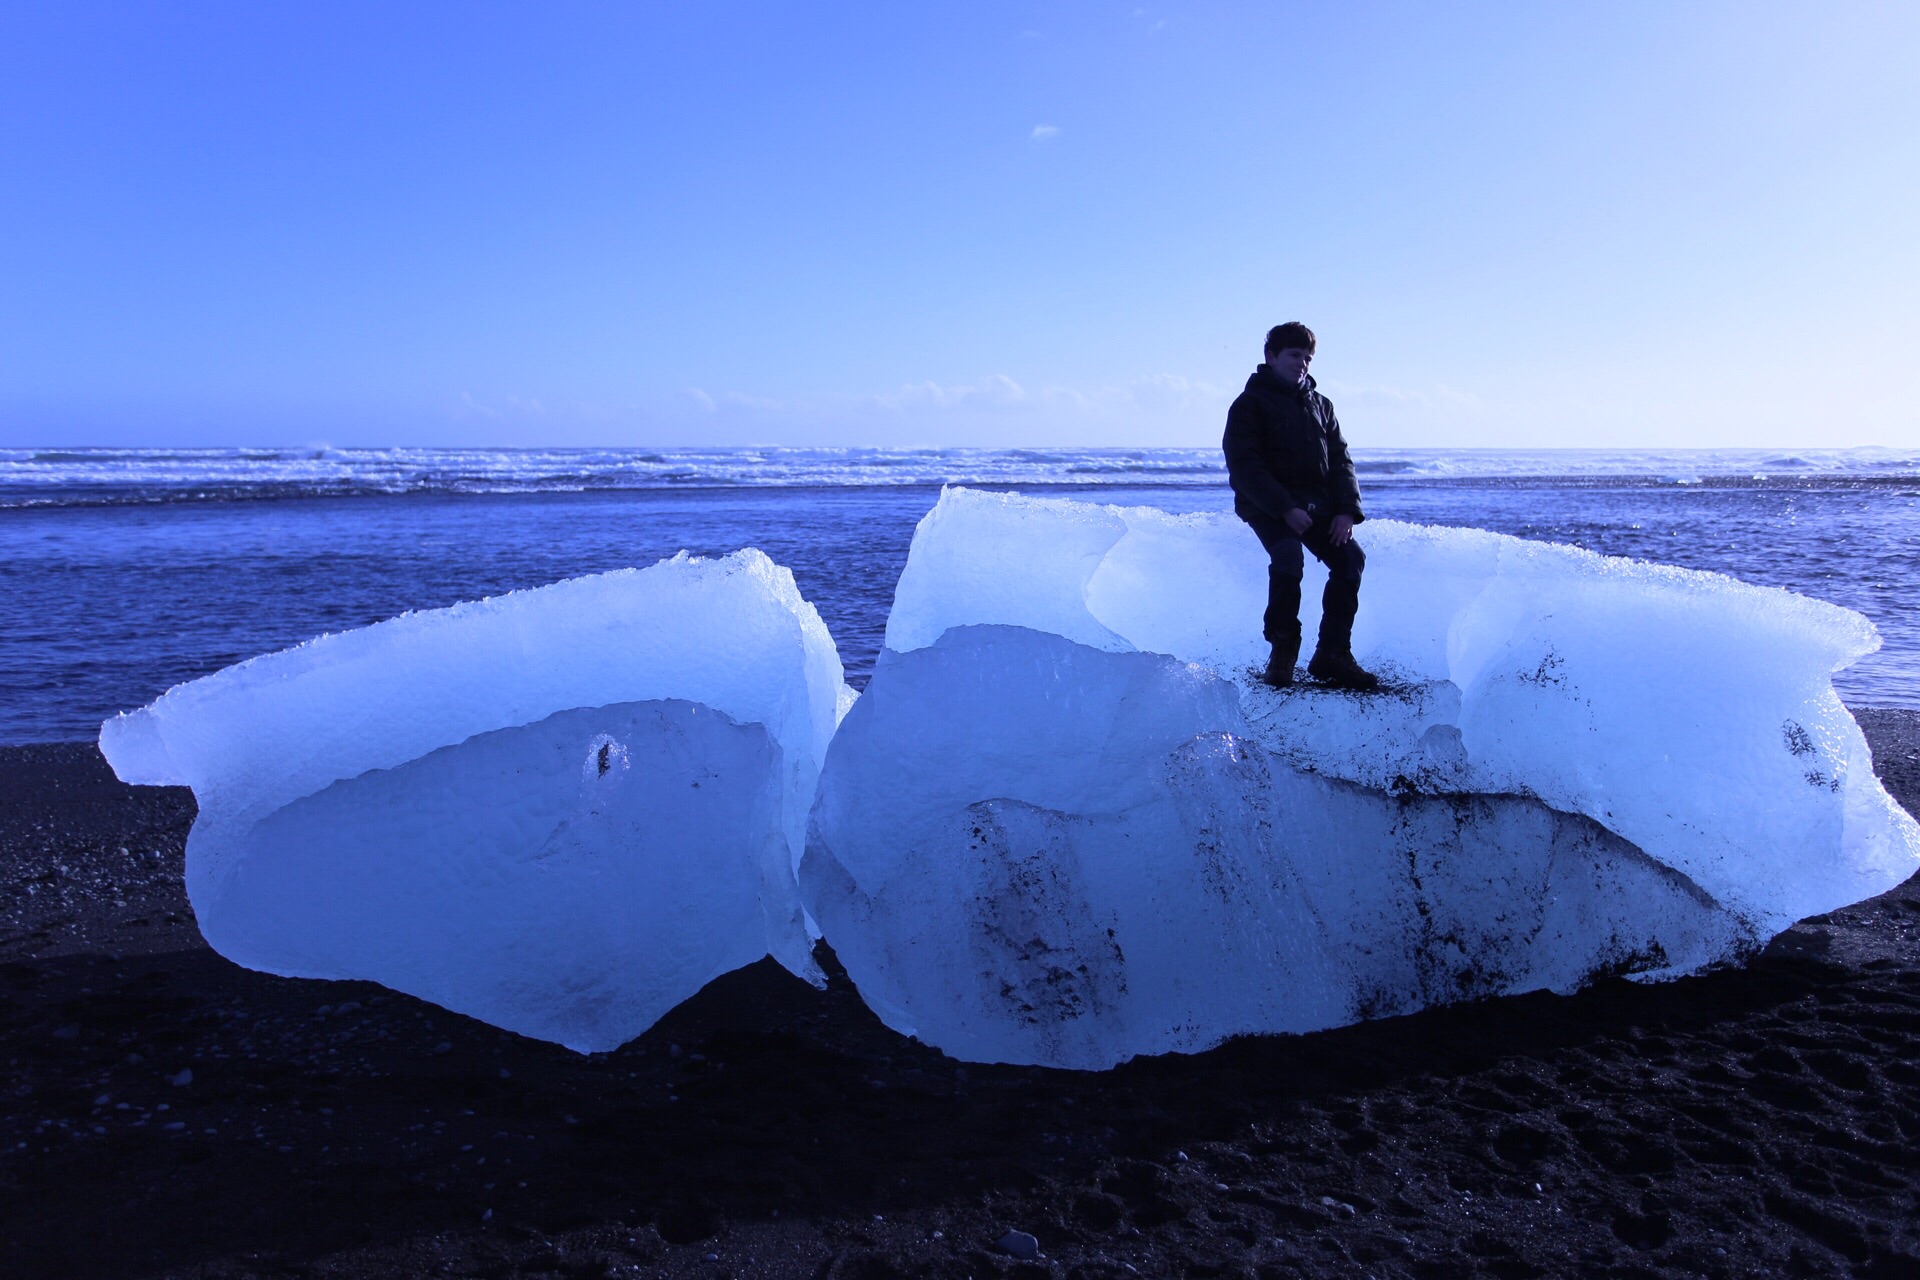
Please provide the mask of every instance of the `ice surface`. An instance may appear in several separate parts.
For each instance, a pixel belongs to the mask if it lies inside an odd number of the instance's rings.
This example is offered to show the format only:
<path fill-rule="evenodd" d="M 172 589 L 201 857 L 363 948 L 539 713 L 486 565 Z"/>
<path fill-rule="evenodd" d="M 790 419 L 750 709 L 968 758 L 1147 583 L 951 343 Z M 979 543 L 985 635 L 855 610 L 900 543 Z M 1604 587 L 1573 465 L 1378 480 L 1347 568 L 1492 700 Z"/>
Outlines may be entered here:
<path fill-rule="evenodd" d="M 188 847 L 187 888 L 203 933 L 218 951 L 249 967 L 298 976 L 371 978 L 507 1028 L 593 1051 L 626 1041 L 713 977 L 771 952 L 794 973 L 817 977 L 792 878 L 824 749 L 850 698 L 831 638 L 786 571 L 753 550 L 716 560 L 677 559 L 395 619 L 252 660 L 172 690 L 147 707 L 104 724 L 100 746 L 123 781 L 191 785 L 201 808 Z"/>
<path fill-rule="evenodd" d="M 1238 520 L 949 490 L 919 527 L 888 625 L 888 652 L 828 753 L 802 875 L 802 896 L 880 1016 L 959 1056 L 1097 1067 L 1143 1052 L 1200 1047 L 1240 1031 L 1301 1030 L 1462 996 L 1576 985 L 1603 970 L 1669 976 L 1738 954 L 1790 922 L 1890 888 L 1920 865 L 1920 831 L 1877 784 L 1861 732 L 1830 689 L 1831 673 L 1878 643 L 1859 614 L 1776 590 L 1481 532 L 1368 522 L 1361 531 L 1370 558 L 1355 651 L 1393 678 L 1388 693 L 1274 692 L 1254 682 L 1266 562 Z"/>
<path fill-rule="evenodd" d="M 372 978 L 508 1028 L 590 1050 L 621 1044 L 714 976 L 769 953 L 812 978 L 805 901 L 869 1002 L 890 1023 L 962 1057 L 1099 1068 L 1140 1053 L 1198 1049 L 1241 1031 L 1300 1031 L 1464 997 L 1577 985 L 1604 971 L 1667 977 L 1742 953 L 1789 922 L 1890 888 L 1920 864 L 1920 830 L 1885 794 L 1830 675 L 1878 643 L 1860 615 L 1780 591 L 1480 532 L 1371 522 L 1357 654 L 1391 678 L 1376 696 L 1258 685 L 1265 557 L 1238 520 L 948 490 L 917 531 L 869 693 L 854 707 L 831 639 L 786 572 L 755 551 L 611 574 L 392 620 L 228 668 L 103 725 L 100 745 L 123 780 L 191 785 L 201 806 L 188 851 L 187 888 L 208 941 L 236 961 L 280 974 Z"/>
<path fill-rule="evenodd" d="M 1463 997 L 1542 988 L 1571 989 L 1599 969 L 1662 971 L 1700 966 L 1750 938 L 1741 922 L 1693 885 L 1594 823 L 1520 796 L 1396 796 L 1287 766 L 1250 733 L 1233 682 L 1163 655 L 1107 652 L 1023 627 L 953 628 L 931 646 L 887 657 L 830 748 L 801 882 L 806 901 L 867 1001 L 890 1024 L 962 1058 L 1099 1069 L 1136 1054 L 1201 1049 L 1237 1032 L 1305 1031 Z"/>
<path fill-rule="evenodd" d="M 1377 786 L 1443 756 L 1450 789 L 1525 794 L 1598 820 L 1768 931 L 1890 888 L 1920 864 L 1920 831 L 1877 782 L 1864 736 L 1830 687 L 1833 672 L 1878 647 L 1875 628 L 1857 612 L 1776 589 L 1486 532 L 1369 520 L 1360 531 L 1369 561 L 1354 641 L 1357 657 L 1396 678 L 1391 699 L 1242 688 L 1252 730 L 1274 754 L 1333 776 Z M 929 644 L 950 626 L 997 622 L 1052 632 L 1104 650 L 1166 653 L 1239 679 L 1266 654 L 1258 626 L 1265 599 L 1265 558 L 1251 532 L 1231 515 L 1190 515 L 951 489 L 920 524 L 888 623 L 887 647 L 900 653 Z M 1318 566 L 1311 563 L 1301 616 L 1309 639 L 1318 623 Z"/>

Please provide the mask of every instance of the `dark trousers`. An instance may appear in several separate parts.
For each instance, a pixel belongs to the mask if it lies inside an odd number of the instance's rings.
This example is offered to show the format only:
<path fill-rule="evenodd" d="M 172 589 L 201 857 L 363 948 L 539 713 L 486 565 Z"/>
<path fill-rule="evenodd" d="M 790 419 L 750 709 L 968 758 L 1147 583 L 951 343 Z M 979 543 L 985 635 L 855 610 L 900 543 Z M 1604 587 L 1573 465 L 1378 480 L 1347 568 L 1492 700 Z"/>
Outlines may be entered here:
<path fill-rule="evenodd" d="M 1357 613 L 1359 589 L 1366 558 L 1358 543 L 1351 540 L 1339 547 L 1330 542 L 1331 515 L 1321 509 L 1311 511 L 1314 522 L 1304 537 L 1297 536 L 1283 523 L 1259 513 L 1241 510 L 1236 513 L 1253 529 L 1269 556 L 1269 598 L 1264 620 L 1264 636 L 1272 645 L 1297 644 L 1300 638 L 1299 612 L 1305 550 L 1311 552 L 1330 572 L 1323 594 L 1318 646 L 1323 651 L 1350 652 L 1352 627 Z"/>

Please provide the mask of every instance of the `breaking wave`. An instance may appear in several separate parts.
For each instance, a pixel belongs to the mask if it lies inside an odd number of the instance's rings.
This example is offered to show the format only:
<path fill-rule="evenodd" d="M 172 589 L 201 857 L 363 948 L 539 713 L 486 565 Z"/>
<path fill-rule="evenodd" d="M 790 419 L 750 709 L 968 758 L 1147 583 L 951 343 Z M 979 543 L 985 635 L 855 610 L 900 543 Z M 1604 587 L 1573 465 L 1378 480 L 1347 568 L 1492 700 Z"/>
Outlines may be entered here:
<path fill-rule="evenodd" d="M 784 488 L 948 485 L 1090 488 L 1221 484 L 1225 477 L 1218 449 L 721 448 L 511 449 L 309 447 L 280 449 L 84 448 L 0 449 L 0 508 L 401 495 L 572 492 L 698 488 Z M 1534 483 L 1559 479 L 1580 483 L 1722 484 L 1796 480 L 1857 483 L 1920 481 L 1920 451 L 1873 448 L 1846 450 L 1605 450 L 1355 449 L 1356 468 L 1371 483 L 1513 480 Z"/>

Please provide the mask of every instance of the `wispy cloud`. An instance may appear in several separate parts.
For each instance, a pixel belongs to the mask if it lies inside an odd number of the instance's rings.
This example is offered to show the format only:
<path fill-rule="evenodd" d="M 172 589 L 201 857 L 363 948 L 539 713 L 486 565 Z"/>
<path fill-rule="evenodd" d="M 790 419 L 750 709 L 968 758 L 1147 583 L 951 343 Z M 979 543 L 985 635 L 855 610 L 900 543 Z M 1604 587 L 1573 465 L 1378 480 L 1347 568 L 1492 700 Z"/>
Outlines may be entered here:
<path fill-rule="evenodd" d="M 1479 396 L 1441 384 L 1426 388 L 1407 388 L 1390 385 L 1353 383 L 1324 379 L 1319 384 L 1331 396 L 1349 400 L 1387 402 L 1424 409 L 1480 412 L 1486 406 Z"/>
<path fill-rule="evenodd" d="M 525 423 L 541 420 L 601 421 L 616 417 L 624 411 L 623 407 L 578 399 L 550 402 L 537 397 L 508 394 L 495 401 L 484 401 L 463 390 L 455 416 L 481 419 L 502 423 Z"/>
<path fill-rule="evenodd" d="M 482 403 L 473 396 L 471 392 L 463 391 L 461 395 L 461 408 L 464 413 L 491 419 L 498 419 L 502 416 L 499 410 L 493 407 Z"/>
<path fill-rule="evenodd" d="M 1033 127 L 1030 137 L 1033 142 L 1046 142 L 1058 137 L 1062 131 L 1058 126 L 1047 124 L 1040 124 Z"/>
<path fill-rule="evenodd" d="M 461 393 L 445 409 L 475 443 L 531 443 L 567 440 L 578 443 L 671 443 L 665 436 L 686 436 L 682 442 L 788 444 L 1019 445 L 1032 443 L 1130 445 L 1205 442 L 1213 438 L 1235 390 L 1175 374 L 1154 374 L 1106 384 L 1027 383 L 997 371 L 964 381 L 921 380 L 881 390 L 769 394 L 687 385 L 643 401 L 622 402 Z"/>
<path fill-rule="evenodd" d="M 1040 411 L 1094 414 L 1117 411 L 1165 412 L 1192 406 L 1223 410 L 1234 394 L 1230 389 L 1171 374 L 1150 375 L 1122 383 L 1088 387 L 1049 384 L 1031 388 L 1005 374 L 994 373 L 966 383 L 943 383 L 931 380 L 905 384 L 888 391 L 860 394 L 775 398 L 722 391 L 716 395 L 695 389 L 687 393 L 704 408 L 710 404 L 721 411 L 742 410 L 765 415 L 800 415 L 860 410 L 899 415 L 968 411 L 998 413 Z"/>
<path fill-rule="evenodd" d="M 781 412 L 791 407 L 788 402 L 772 397 L 756 396 L 738 392 L 725 392 L 721 398 L 726 407 L 762 412 Z"/>
<path fill-rule="evenodd" d="M 872 406 L 888 410 L 931 409 L 951 409 L 970 406 L 1012 407 L 1028 403 L 1031 398 L 1021 384 L 1006 375 L 993 374 L 971 384 L 945 385 L 929 381 L 902 386 L 894 391 L 859 398 Z"/>

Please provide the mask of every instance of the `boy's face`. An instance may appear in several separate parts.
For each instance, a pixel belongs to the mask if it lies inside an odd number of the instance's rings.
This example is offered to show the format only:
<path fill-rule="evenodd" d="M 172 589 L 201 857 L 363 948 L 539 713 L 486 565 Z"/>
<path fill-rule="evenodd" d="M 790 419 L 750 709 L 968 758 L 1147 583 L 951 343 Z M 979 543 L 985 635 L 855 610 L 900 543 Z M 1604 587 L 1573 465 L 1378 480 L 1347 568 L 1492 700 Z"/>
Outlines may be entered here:
<path fill-rule="evenodd" d="M 1268 355 L 1267 363 L 1272 372 L 1283 382 L 1293 385 L 1304 385 L 1313 355 L 1308 350 L 1300 348 L 1286 348 Z"/>

